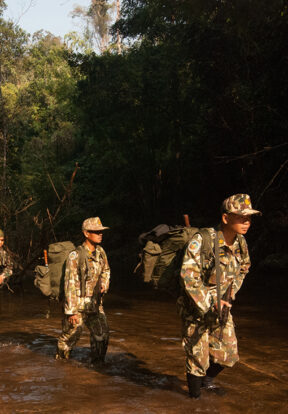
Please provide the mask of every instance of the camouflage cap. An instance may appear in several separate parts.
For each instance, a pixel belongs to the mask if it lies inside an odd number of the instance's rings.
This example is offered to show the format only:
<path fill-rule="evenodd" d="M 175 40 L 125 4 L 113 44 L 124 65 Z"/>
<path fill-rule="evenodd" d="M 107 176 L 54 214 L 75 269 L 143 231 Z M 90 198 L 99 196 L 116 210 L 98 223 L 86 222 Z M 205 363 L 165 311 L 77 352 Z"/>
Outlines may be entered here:
<path fill-rule="evenodd" d="M 2 229 L 0 229 L 0 237 L 4 238 L 2 237 L 4 237 L 4 233 Z"/>
<path fill-rule="evenodd" d="M 96 231 L 102 230 L 109 229 L 109 227 L 104 227 L 99 217 L 93 217 L 85 220 L 82 225 L 82 231 L 87 231 L 91 230 Z"/>
<path fill-rule="evenodd" d="M 262 214 L 261 212 L 252 208 L 252 205 L 249 194 L 237 194 L 229 197 L 223 201 L 222 205 L 222 209 L 221 209 L 223 213 L 232 213 L 240 215 L 245 215 Z"/>

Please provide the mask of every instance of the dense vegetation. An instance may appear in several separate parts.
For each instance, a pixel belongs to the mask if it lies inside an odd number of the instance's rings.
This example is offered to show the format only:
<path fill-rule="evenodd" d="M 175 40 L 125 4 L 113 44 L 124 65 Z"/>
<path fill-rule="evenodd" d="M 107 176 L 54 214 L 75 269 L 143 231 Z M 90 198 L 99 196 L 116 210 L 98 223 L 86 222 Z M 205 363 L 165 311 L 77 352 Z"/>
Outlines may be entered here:
<path fill-rule="evenodd" d="M 64 239 L 81 240 L 80 228 L 83 218 L 97 215 L 112 229 L 106 241 L 116 268 L 126 272 L 135 258 L 138 234 L 162 222 L 182 225 L 182 213 L 189 213 L 191 223 L 198 225 L 213 224 L 218 219 L 220 202 L 226 197 L 237 192 L 249 192 L 255 205 L 265 213 L 261 222 L 258 218 L 250 236 L 256 261 L 265 250 L 265 255 L 281 252 L 288 224 L 287 209 L 287 120 L 288 81 L 286 76 L 288 65 L 288 9 L 285 0 L 221 0 L 122 0 L 121 18 L 112 30 L 115 38 L 121 34 L 123 43 L 121 55 L 112 47 L 100 55 L 90 52 L 78 54 L 61 40 L 48 33 L 37 33 L 31 38 L 18 27 L 3 18 L 4 1 L 0 0 L 0 136 L 1 154 L 0 223 L 6 233 L 7 243 L 22 267 L 28 266 L 48 242 Z"/>

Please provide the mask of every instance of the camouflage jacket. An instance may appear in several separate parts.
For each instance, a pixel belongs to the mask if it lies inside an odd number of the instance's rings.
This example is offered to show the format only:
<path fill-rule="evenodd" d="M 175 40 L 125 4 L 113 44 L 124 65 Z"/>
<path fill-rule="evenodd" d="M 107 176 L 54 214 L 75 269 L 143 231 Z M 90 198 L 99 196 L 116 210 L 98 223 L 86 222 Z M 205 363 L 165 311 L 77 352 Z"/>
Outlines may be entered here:
<path fill-rule="evenodd" d="M 210 258 L 201 263 L 201 256 L 202 236 L 197 232 L 190 241 L 184 255 L 181 271 L 181 284 L 186 293 L 187 302 L 201 314 L 207 313 L 217 301 L 216 279 L 215 257 L 213 253 Z M 235 295 L 239 290 L 248 271 L 250 266 L 250 259 L 247 244 L 244 236 L 240 235 L 236 238 L 231 248 L 225 243 L 223 233 L 218 230 L 219 238 L 219 254 L 221 274 L 220 280 L 221 292 L 221 298 L 232 282 L 232 299 L 235 299 Z M 216 232 L 214 228 L 209 228 L 208 230 L 211 236 L 212 248 L 214 252 L 215 238 Z M 241 237 L 241 244 L 238 242 Z"/>
<path fill-rule="evenodd" d="M 64 287 L 65 298 L 64 309 L 65 314 L 72 315 L 81 312 L 97 312 L 101 302 L 99 292 L 102 287 L 105 293 L 109 290 L 110 270 L 106 254 L 103 248 L 98 244 L 94 252 L 90 251 L 86 244 L 82 243 L 86 251 L 90 272 L 86 274 L 85 283 L 85 296 L 81 297 L 81 275 L 79 274 L 78 257 L 77 251 L 72 251 L 69 255 L 66 264 Z"/>
<path fill-rule="evenodd" d="M 12 275 L 13 271 L 13 263 L 10 256 L 4 248 L 0 248 L 0 276 L 4 276 L 4 281 L 6 280 Z"/>

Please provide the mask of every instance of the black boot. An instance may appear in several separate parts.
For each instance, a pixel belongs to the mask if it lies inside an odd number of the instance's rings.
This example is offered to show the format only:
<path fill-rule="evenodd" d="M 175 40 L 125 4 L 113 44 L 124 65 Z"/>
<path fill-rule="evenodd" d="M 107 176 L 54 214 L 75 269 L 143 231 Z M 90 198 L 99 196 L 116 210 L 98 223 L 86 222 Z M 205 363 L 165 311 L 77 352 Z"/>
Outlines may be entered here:
<path fill-rule="evenodd" d="M 60 350 L 58 347 L 55 357 L 56 360 L 68 360 L 70 355 L 70 351 L 68 350 Z"/>
<path fill-rule="evenodd" d="M 202 378 L 202 382 L 201 387 L 207 389 L 205 390 L 211 391 L 217 394 L 218 395 L 223 395 L 225 394 L 225 390 L 220 387 L 219 386 L 214 384 L 213 379 L 225 368 L 220 365 L 221 364 L 211 362 L 209 367 L 206 373 L 206 376 Z"/>
<path fill-rule="evenodd" d="M 187 373 L 187 380 L 189 392 L 189 396 L 192 398 L 199 399 L 201 394 L 201 390 L 200 390 L 203 377 L 196 376 L 189 373 Z"/>
<path fill-rule="evenodd" d="M 210 362 L 210 365 L 207 371 L 206 370 L 206 375 L 212 378 L 214 378 L 225 368 L 218 363 Z"/>
<path fill-rule="evenodd" d="M 103 365 L 105 361 L 105 357 L 107 352 L 108 345 L 108 341 L 104 340 L 105 341 L 98 341 L 95 345 L 94 343 L 93 350 L 91 347 L 91 364 L 94 365 Z"/>

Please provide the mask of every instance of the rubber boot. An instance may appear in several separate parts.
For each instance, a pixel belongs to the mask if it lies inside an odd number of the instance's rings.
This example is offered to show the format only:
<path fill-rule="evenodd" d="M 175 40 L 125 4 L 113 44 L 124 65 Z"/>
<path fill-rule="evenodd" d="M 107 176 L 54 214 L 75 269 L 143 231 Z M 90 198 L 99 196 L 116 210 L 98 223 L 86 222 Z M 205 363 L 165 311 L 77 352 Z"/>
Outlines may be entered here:
<path fill-rule="evenodd" d="M 64 350 L 66 351 L 58 349 L 57 350 L 57 354 L 56 352 L 55 359 L 58 360 L 68 360 L 70 355 L 70 351 L 68 350 Z"/>
<path fill-rule="evenodd" d="M 199 399 L 201 394 L 201 390 L 200 390 L 202 382 L 202 379 L 203 377 L 196 376 L 189 373 L 187 373 L 187 381 L 188 385 L 189 393 L 190 398 Z"/>
<path fill-rule="evenodd" d="M 218 395 L 224 395 L 226 391 L 217 385 L 215 385 L 213 381 L 216 376 L 225 368 L 220 365 L 221 364 L 211 362 L 209 367 L 206 373 L 206 376 L 202 378 L 202 382 L 201 387 L 204 388 L 208 391 L 214 392 Z"/>
<path fill-rule="evenodd" d="M 218 363 L 210 362 L 210 365 L 207 371 L 206 370 L 206 375 L 212 378 L 214 378 L 225 368 Z"/>
<path fill-rule="evenodd" d="M 105 341 L 100 341 L 95 344 L 91 350 L 91 364 L 94 365 L 100 365 L 104 364 L 108 346 L 108 341 L 103 340 Z"/>

